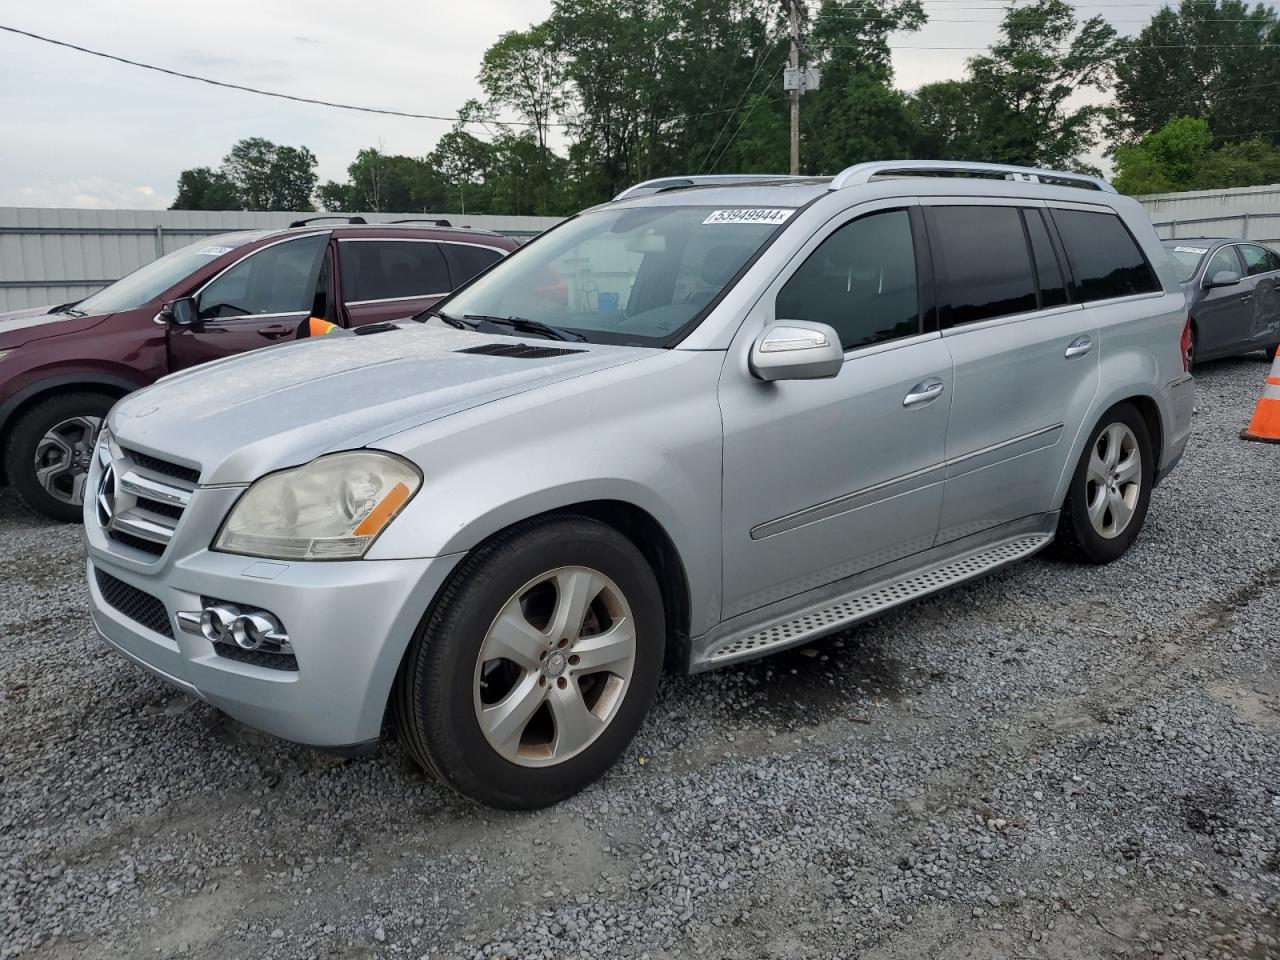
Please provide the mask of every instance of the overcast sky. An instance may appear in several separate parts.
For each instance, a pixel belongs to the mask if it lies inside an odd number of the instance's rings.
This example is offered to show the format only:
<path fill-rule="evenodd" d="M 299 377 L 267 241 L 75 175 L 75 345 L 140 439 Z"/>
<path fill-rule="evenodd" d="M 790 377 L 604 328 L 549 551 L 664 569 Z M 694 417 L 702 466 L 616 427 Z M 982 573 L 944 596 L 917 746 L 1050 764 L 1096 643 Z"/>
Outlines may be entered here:
<path fill-rule="evenodd" d="M 270 99 L 158 74 L 0 32 L 0 114 L 6 125 L 0 144 L 0 205 L 163 209 L 171 202 L 180 169 L 217 164 L 236 140 L 253 135 L 310 148 L 318 157 L 320 179 L 342 179 L 358 148 L 380 144 L 389 152 L 423 156 L 450 127 L 447 122 L 384 117 Z M 451 115 L 464 100 L 479 93 L 475 77 L 483 52 L 502 31 L 524 28 L 548 15 L 552 0 L 364 0 L 220 0 L 215 4 L 178 0 L 56 0 L 51 4 L 4 4 L 1 23 L 134 59 L 214 78 L 308 97 L 423 113 Z M 933 21 L 921 32 L 894 37 L 897 84 L 905 88 L 962 75 L 965 59 L 977 51 L 905 49 L 929 46 L 984 46 L 994 38 L 1001 11 L 997 0 L 924 0 Z M 1140 27 L 1122 19 L 1147 17 L 1161 4 L 1113 5 L 1105 8 L 1123 34 Z M 1081 0 L 1082 15 L 1103 9 L 1100 0 Z"/>

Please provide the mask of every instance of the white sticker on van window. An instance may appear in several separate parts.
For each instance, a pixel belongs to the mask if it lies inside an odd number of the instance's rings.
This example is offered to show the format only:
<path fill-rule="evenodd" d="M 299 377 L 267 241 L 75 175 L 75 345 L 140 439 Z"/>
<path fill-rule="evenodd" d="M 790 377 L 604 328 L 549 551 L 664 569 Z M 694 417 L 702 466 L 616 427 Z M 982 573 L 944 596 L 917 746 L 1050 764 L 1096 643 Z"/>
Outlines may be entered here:
<path fill-rule="evenodd" d="M 795 211 L 789 208 L 762 209 L 758 208 L 747 208 L 745 209 L 734 209 L 716 210 L 706 217 L 703 224 L 780 224 L 790 217 Z"/>
<path fill-rule="evenodd" d="M 1202 255 L 1208 252 L 1208 248 L 1185 246 L 1176 246 L 1174 249 L 1175 252 L 1196 254 L 1198 255 Z"/>
<path fill-rule="evenodd" d="M 229 247 L 211 245 L 204 247 L 197 251 L 197 255 L 210 256 L 220 256 L 234 249 Z"/>

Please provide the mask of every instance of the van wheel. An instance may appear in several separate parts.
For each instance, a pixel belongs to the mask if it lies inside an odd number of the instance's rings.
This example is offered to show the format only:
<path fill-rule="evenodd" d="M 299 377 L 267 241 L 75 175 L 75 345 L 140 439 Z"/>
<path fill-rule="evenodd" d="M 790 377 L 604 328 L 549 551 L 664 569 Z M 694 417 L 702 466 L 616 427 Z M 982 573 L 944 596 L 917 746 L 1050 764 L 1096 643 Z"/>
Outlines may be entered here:
<path fill-rule="evenodd" d="M 411 645 L 399 677 L 394 700 L 398 730 L 413 759 L 459 793 L 486 804 L 511 809 L 534 809 L 560 801 L 592 783 L 620 756 L 637 731 L 656 691 L 665 647 L 664 611 L 657 580 L 638 548 L 614 529 L 588 518 L 568 517 L 514 528 L 496 536 L 472 553 L 453 573 Z"/>
<path fill-rule="evenodd" d="M 1148 507 L 1155 467 L 1152 446 L 1147 426 L 1139 412 L 1131 404 L 1122 403 L 1108 411 L 1094 430 L 1078 464 L 1061 512 L 1056 541 L 1060 553 L 1076 561 L 1094 564 L 1110 563 L 1124 554 L 1141 531 Z"/>
<path fill-rule="evenodd" d="M 98 432 L 115 399 L 104 394 L 83 392 L 58 395 L 38 403 L 22 415 L 10 432 L 5 452 L 5 472 L 21 500 L 30 508 L 56 520 L 67 522 L 81 522 L 85 482 Z"/>

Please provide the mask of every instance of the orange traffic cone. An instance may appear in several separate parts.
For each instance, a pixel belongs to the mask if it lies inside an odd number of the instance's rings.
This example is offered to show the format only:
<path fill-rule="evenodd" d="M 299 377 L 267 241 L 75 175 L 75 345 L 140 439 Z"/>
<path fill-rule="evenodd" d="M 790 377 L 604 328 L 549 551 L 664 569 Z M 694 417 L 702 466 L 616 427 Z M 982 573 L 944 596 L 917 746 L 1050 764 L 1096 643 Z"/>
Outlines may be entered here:
<path fill-rule="evenodd" d="M 1240 433 L 1243 439 L 1280 444 L 1280 351 L 1277 352 L 1250 424 Z"/>

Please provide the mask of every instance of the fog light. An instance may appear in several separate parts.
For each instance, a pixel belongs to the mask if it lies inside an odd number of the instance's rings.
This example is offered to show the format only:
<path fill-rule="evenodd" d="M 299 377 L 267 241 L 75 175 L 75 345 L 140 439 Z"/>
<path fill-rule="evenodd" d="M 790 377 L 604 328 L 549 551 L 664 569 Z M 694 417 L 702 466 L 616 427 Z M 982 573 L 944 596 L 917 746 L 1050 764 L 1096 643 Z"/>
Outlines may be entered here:
<path fill-rule="evenodd" d="M 176 620 L 185 632 L 199 635 L 214 644 L 232 645 L 246 651 L 260 651 L 269 653 L 294 654 L 288 636 L 278 618 L 268 611 L 244 608 L 221 601 L 206 601 L 207 605 L 202 611 L 179 611 Z"/>
<path fill-rule="evenodd" d="M 207 607 L 200 613 L 199 625 L 201 634 L 213 643 L 228 642 L 232 640 L 233 625 L 240 614 L 238 608 L 228 604 L 219 604 Z"/>
<path fill-rule="evenodd" d="M 257 650 L 265 644 L 278 646 L 282 640 L 286 644 L 288 639 L 283 633 L 281 626 L 274 616 L 263 611 L 255 611 L 239 616 L 232 624 L 232 634 L 235 644 L 246 650 Z"/>

